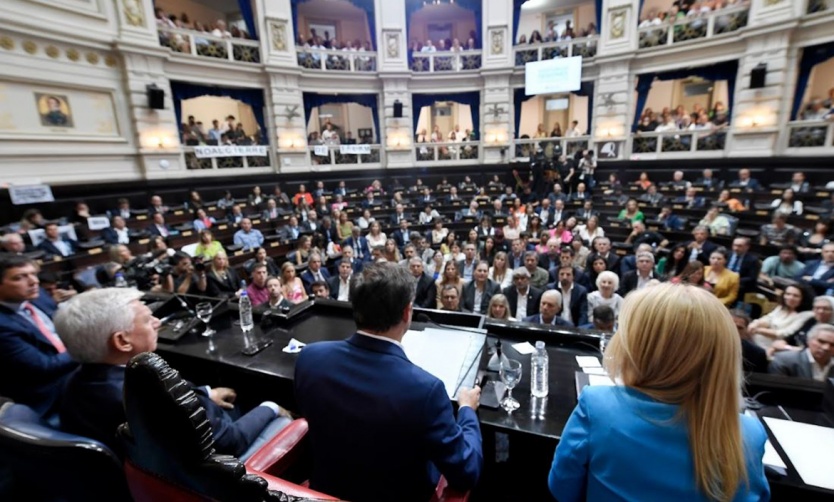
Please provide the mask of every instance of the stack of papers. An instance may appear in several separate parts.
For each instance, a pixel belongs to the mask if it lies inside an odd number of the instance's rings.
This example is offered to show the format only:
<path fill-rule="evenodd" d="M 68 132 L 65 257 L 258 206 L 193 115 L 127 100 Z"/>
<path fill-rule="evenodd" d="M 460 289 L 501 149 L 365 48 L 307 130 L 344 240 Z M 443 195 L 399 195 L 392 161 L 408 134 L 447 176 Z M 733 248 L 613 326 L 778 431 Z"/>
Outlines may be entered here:
<path fill-rule="evenodd" d="M 765 417 L 764 421 L 781 447 L 788 457 L 799 475 L 806 484 L 828 489 L 834 489 L 834 478 L 831 467 L 834 463 L 834 429 L 803 423 Z M 775 462 L 771 455 L 768 460 L 768 453 L 766 448 L 765 457 L 765 462 Z"/>
<path fill-rule="evenodd" d="M 589 381 L 588 385 L 613 386 L 614 382 L 610 378 L 604 368 L 602 368 L 600 360 L 594 356 L 576 356 L 576 361 L 584 373 L 589 375 Z"/>

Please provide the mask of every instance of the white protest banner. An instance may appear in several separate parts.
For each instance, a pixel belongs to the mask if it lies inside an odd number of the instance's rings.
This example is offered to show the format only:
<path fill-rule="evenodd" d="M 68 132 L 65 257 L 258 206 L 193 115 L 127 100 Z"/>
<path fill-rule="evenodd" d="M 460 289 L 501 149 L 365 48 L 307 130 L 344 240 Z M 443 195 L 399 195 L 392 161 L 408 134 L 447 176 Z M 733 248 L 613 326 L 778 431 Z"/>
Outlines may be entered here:
<path fill-rule="evenodd" d="M 99 230 L 110 227 L 110 222 L 108 217 L 104 216 L 96 216 L 92 217 L 87 217 L 87 224 L 89 229 L 94 231 Z"/>
<path fill-rule="evenodd" d="M 19 205 L 49 202 L 54 202 L 54 197 L 49 185 L 10 185 L 9 189 L 11 200 L 14 205 Z"/>
<path fill-rule="evenodd" d="M 364 144 L 352 144 L 348 145 L 340 145 L 340 154 L 370 154 L 371 150 L 370 145 Z"/>
<path fill-rule="evenodd" d="M 219 146 L 194 146 L 194 152 L 197 158 L 238 157 L 264 157 L 268 155 L 268 147 L 263 145 L 221 145 Z"/>
<path fill-rule="evenodd" d="M 318 145 L 314 146 L 314 155 L 319 156 L 329 156 L 329 150 L 327 146 L 325 145 Z"/>

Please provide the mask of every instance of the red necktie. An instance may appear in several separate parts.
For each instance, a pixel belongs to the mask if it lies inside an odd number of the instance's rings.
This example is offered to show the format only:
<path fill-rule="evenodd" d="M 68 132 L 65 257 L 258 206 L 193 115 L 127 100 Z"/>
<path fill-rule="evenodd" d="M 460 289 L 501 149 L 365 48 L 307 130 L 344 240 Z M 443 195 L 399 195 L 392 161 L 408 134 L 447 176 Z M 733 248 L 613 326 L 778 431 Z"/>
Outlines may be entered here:
<path fill-rule="evenodd" d="M 23 308 L 29 313 L 35 325 L 39 330 L 52 344 L 59 353 L 65 353 L 66 349 L 62 341 L 46 326 L 30 303 L 27 302 L 23 304 Z"/>

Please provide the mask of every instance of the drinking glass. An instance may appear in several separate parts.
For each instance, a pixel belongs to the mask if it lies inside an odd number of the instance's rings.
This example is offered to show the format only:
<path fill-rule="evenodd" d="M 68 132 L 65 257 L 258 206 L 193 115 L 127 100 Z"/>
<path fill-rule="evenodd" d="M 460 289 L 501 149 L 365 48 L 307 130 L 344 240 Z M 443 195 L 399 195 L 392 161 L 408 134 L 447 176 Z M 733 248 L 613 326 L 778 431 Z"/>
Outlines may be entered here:
<path fill-rule="evenodd" d="M 205 330 L 202 334 L 203 337 L 209 337 L 216 332 L 210 328 L 209 323 L 211 319 L 213 312 L 213 306 L 211 302 L 203 302 L 196 305 L 196 314 L 199 320 L 205 323 Z"/>
<path fill-rule="evenodd" d="M 522 375 L 522 364 L 516 360 L 508 359 L 501 362 L 500 377 L 502 381 L 506 386 L 508 390 L 508 395 L 501 403 L 503 408 L 509 413 L 519 408 L 520 404 L 517 400 L 512 397 L 512 389 L 520 382 Z"/>

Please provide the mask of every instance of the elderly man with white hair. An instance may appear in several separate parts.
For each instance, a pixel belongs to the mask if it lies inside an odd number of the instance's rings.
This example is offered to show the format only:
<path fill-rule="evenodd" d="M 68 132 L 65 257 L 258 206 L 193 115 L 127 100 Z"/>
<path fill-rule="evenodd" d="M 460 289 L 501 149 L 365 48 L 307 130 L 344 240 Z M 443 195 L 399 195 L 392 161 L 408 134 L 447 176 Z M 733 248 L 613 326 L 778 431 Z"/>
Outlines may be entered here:
<path fill-rule="evenodd" d="M 769 373 L 815 380 L 823 382 L 828 378 L 834 377 L 834 324 L 818 324 L 807 334 L 807 348 L 800 351 L 784 351 L 776 354 L 770 364 Z"/>
<path fill-rule="evenodd" d="M 572 323 L 559 316 L 559 314 L 562 309 L 562 296 L 560 292 L 556 290 L 547 290 L 542 294 L 539 305 L 539 313 L 523 318 L 524 322 L 557 326 L 574 327 Z"/>
<path fill-rule="evenodd" d="M 26 250 L 26 245 L 21 235 L 17 233 L 9 233 L 0 237 L 0 247 L 3 253 L 15 255 L 22 255 Z"/>
<path fill-rule="evenodd" d="M 157 344 L 157 333 L 161 323 L 140 299 L 144 294 L 136 289 L 118 288 L 106 288 L 82 293 L 66 303 L 54 319 L 56 329 L 73 359 L 81 363 L 79 370 L 71 376 L 66 386 L 60 411 L 61 425 L 64 430 L 101 441 L 119 453 L 123 451 L 116 435 L 117 428 L 126 421 L 122 400 L 126 364 L 137 354 L 155 351 Z M 265 402 L 235 420 L 226 410 L 234 410 L 235 391 L 229 388 L 193 387 L 212 427 L 216 450 L 220 453 L 237 456 L 244 461 L 291 421 L 276 403 Z"/>

